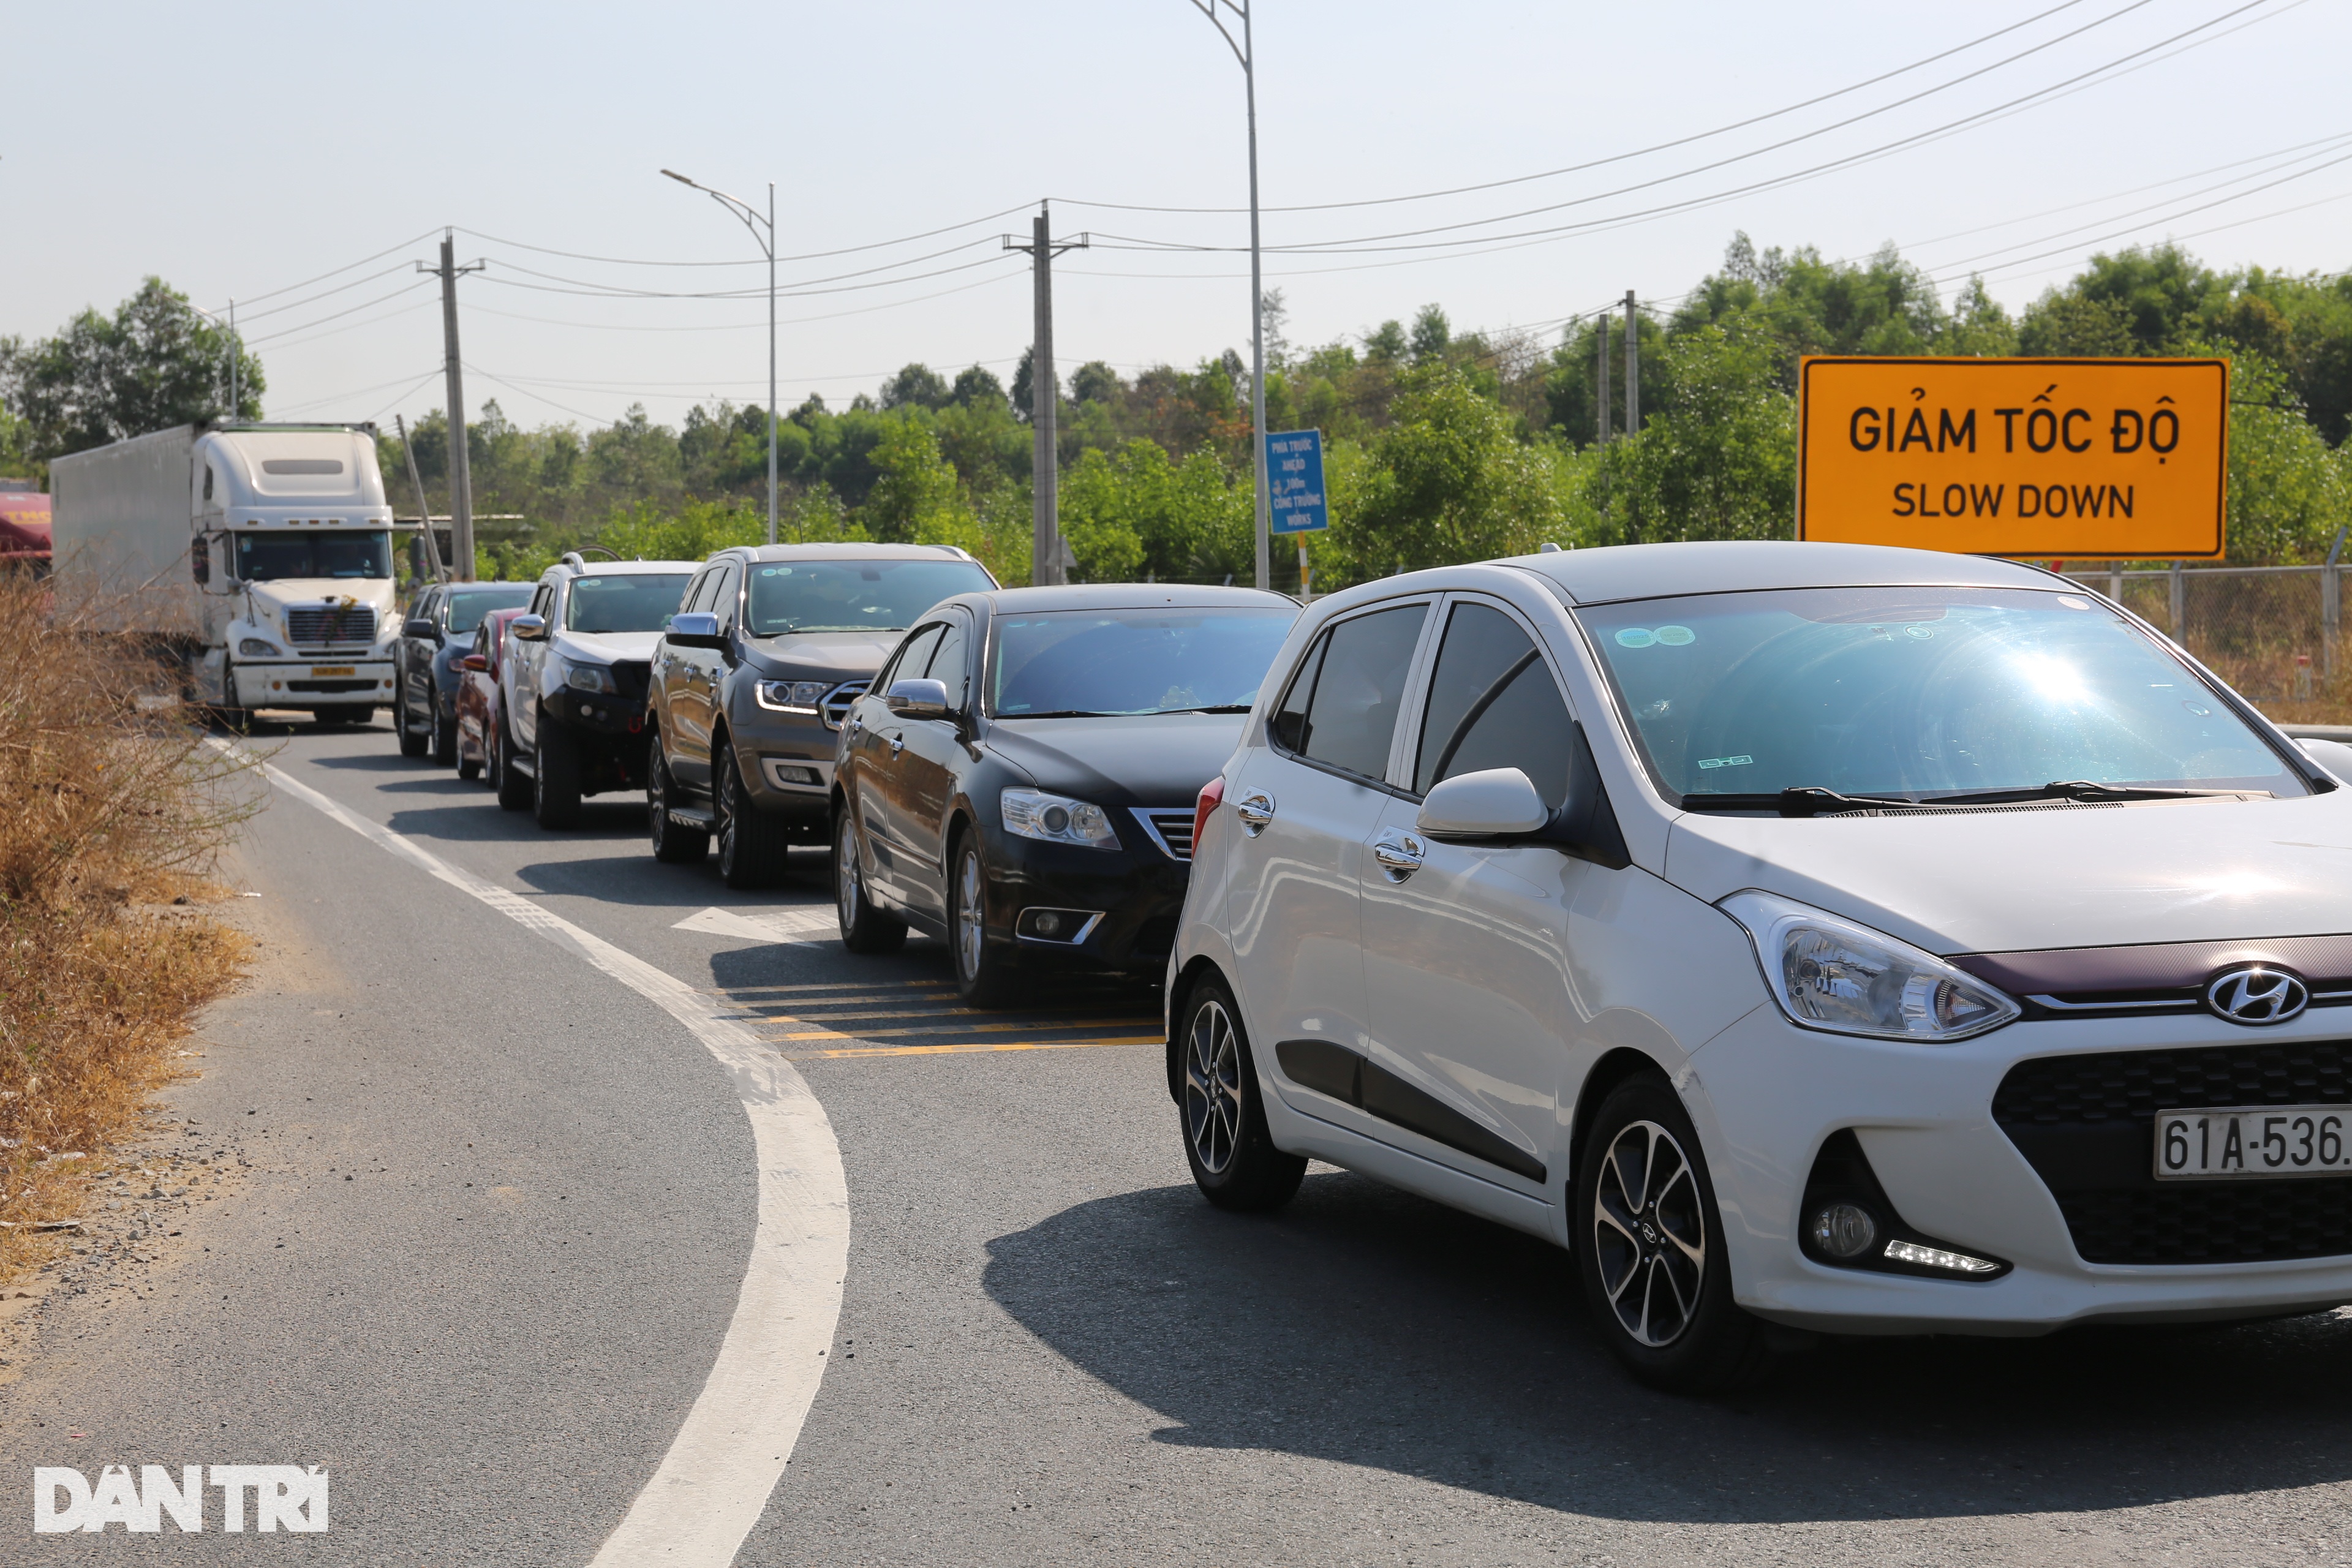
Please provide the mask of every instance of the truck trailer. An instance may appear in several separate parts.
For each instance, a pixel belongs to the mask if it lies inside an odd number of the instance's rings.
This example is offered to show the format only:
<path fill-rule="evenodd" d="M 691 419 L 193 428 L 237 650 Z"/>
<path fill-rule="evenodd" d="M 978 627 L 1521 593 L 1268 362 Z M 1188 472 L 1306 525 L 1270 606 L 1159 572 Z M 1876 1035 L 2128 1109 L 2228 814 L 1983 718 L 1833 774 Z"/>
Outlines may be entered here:
<path fill-rule="evenodd" d="M 173 650 L 184 663 L 187 695 L 234 718 L 257 709 L 309 710 L 322 723 L 365 723 L 393 694 L 393 647 L 401 629 L 394 596 L 391 514 L 370 426 L 257 424 L 184 425 L 51 460 L 54 587 L 59 616 L 145 637 Z"/>

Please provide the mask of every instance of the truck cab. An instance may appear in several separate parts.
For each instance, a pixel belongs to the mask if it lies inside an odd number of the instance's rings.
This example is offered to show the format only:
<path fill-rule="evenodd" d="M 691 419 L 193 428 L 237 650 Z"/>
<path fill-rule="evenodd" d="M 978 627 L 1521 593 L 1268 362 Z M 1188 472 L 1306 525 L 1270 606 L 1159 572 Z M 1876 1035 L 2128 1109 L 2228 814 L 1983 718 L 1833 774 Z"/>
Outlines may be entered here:
<path fill-rule="evenodd" d="M 192 661 L 199 700 L 231 711 L 262 709 L 310 710 L 322 722 L 367 722 L 394 692 L 393 647 L 402 626 L 395 608 L 391 517 L 372 438 L 355 428 L 225 428 L 198 436 L 191 456 L 193 534 L 187 570 L 196 590 L 203 650 Z"/>

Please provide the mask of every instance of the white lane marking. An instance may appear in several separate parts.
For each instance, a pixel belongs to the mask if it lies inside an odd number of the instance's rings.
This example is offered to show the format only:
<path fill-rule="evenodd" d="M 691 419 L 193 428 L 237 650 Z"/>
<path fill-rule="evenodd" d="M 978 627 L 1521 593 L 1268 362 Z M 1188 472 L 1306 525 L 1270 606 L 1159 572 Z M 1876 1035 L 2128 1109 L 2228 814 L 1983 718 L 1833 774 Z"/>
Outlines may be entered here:
<path fill-rule="evenodd" d="M 750 1261 L 725 1339 L 706 1384 L 657 1469 L 590 1566 L 614 1568 L 656 1562 L 692 1568 L 726 1568 L 761 1514 L 817 1392 L 840 1313 L 850 1226 L 845 1173 L 829 1118 L 795 1068 L 715 1003 L 682 982 L 506 889 L 445 862 L 404 836 L 356 815 L 330 797 L 264 763 L 271 783 L 357 833 L 580 956 L 660 1006 L 689 1029 L 729 1071 L 753 1130 L 759 1169 L 758 1218 Z"/>
<path fill-rule="evenodd" d="M 781 943 L 816 944 L 838 940 L 838 914 L 829 905 L 754 913 L 709 907 L 676 923 L 674 929 Z"/>

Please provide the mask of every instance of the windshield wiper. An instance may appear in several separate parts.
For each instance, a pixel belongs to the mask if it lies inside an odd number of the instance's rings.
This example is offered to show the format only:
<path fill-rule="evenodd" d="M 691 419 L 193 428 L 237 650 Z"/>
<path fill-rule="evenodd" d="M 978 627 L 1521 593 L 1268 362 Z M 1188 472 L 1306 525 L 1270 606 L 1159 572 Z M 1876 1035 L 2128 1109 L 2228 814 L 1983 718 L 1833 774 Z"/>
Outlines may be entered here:
<path fill-rule="evenodd" d="M 1095 710 L 1066 710 L 1026 712 L 1000 713 L 994 716 L 1002 720 L 1051 719 L 1079 717 L 1121 717 L 1129 715 Z"/>
<path fill-rule="evenodd" d="M 1163 713 L 1243 714 L 1250 712 L 1255 705 L 1251 703 L 1203 706 L 1155 710 Z"/>
<path fill-rule="evenodd" d="M 2256 792 L 2119 785 L 2079 781 L 2057 781 L 2035 787 L 1943 795 L 1928 799 L 1902 796 L 1845 794 L 1819 786 L 1791 786 L 1775 794 L 1687 794 L 1682 798 L 1685 809 L 1697 811 L 1776 811 L 1785 816 L 1808 816 L 1834 813 L 1886 809 L 1932 811 L 1942 808 L 2043 799 L 2064 799 L 2084 804 L 2104 804 L 2126 801 L 2236 796 Z"/>

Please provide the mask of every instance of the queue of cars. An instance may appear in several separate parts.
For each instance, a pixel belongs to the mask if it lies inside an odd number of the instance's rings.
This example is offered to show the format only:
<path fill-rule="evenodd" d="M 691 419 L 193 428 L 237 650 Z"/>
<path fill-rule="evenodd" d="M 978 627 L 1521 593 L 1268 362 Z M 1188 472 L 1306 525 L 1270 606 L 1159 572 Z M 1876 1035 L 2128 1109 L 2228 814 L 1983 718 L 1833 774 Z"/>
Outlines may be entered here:
<path fill-rule="evenodd" d="M 1194 1182 L 1220 1207 L 1278 1207 L 1318 1157 L 1567 1247 L 1593 1323 L 1633 1373 L 1689 1391 L 1732 1383 L 1810 1331 L 2032 1334 L 2086 1321 L 2217 1321 L 2315 1310 L 2352 1300 L 2352 945 L 2337 855 L 2352 855 L 2352 749 L 2291 739 L 2171 642 L 2117 605 L 2055 574 L 2000 561 L 1866 547 L 1751 542 L 1555 552 L 1400 575 L 1297 606 L 1253 591 L 1138 584 L 1003 590 L 954 554 L 772 548 L 640 568 L 642 631 L 601 632 L 569 608 L 621 569 L 568 563 L 462 658 L 473 746 L 547 773 L 559 724 L 604 736 L 599 787 L 646 787 L 656 854 L 695 861 L 719 836 L 730 884 L 772 875 L 788 843 L 829 841 L 843 941 L 854 953 L 895 949 L 911 928 L 942 939 L 967 1005 L 1003 1004 L 1029 975 L 1079 963 L 1164 980 L 1168 1087 Z"/>

